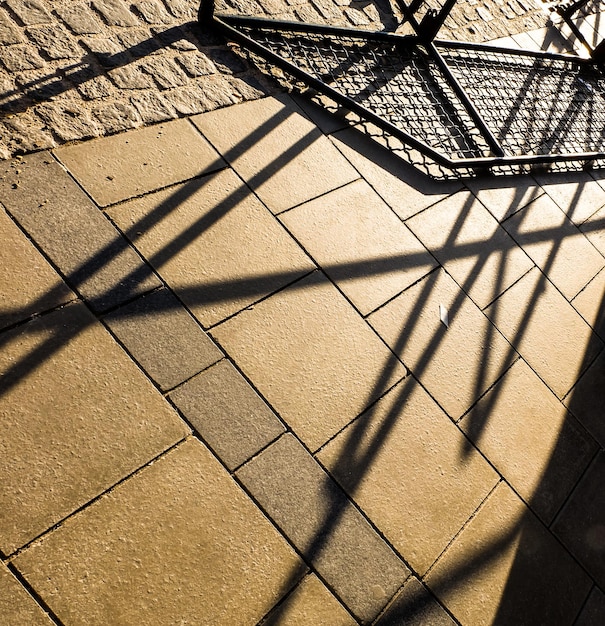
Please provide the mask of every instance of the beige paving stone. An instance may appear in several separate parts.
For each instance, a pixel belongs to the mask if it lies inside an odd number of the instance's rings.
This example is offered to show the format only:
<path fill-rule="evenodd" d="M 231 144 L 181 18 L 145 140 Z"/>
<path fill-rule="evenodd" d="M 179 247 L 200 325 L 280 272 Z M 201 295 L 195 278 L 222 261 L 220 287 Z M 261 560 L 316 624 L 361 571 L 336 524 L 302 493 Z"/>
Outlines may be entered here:
<path fill-rule="evenodd" d="M 572 301 L 572 305 L 582 316 L 602 339 L 605 339 L 605 270 L 602 270 Z"/>
<path fill-rule="evenodd" d="M 596 452 L 597 445 L 580 426 L 561 403 L 521 358 L 509 370 L 461 421 L 460 426 L 481 451 L 538 516 L 548 525 Z"/>
<path fill-rule="evenodd" d="M 605 479 L 605 452 L 601 451 L 574 491 L 552 527 L 555 534 L 586 569 L 601 588 L 605 587 L 605 561 L 604 557 L 605 549 L 605 493 L 603 489 L 603 483 Z"/>
<path fill-rule="evenodd" d="M 581 230 L 595 247 L 605 256 L 605 207 L 600 209 L 584 222 L 581 227 Z"/>
<path fill-rule="evenodd" d="M 187 120 L 181 119 L 87 142 L 58 148 L 55 154 L 76 179 L 100 206 L 105 206 L 150 192 L 222 168 L 225 164 L 217 153 Z"/>
<path fill-rule="evenodd" d="M 73 294 L 50 265 L 14 223 L 0 204 L 0 329 L 35 315 L 56 307 L 75 298 Z"/>
<path fill-rule="evenodd" d="M 454 621 L 420 582 L 414 577 L 410 577 L 393 603 L 384 615 L 376 622 L 376 626 L 424 626 L 428 625 L 435 626 L 455 626 Z"/>
<path fill-rule="evenodd" d="M 604 621 L 605 617 L 605 594 L 596 587 L 594 587 L 587 602 L 574 626 L 593 626 Z"/>
<path fill-rule="evenodd" d="M 320 451 L 318 458 L 416 572 L 423 575 L 495 485 L 499 477 L 478 453 L 470 447 L 464 436 L 415 380 L 410 377 L 396 387 Z"/>
<path fill-rule="evenodd" d="M 573 52 L 573 45 L 565 36 L 560 33 L 558 29 L 551 26 L 530 31 L 529 34 L 539 47 L 539 49 L 548 52 L 568 54 Z"/>
<path fill-rule="evenodd" d="M 578 382 L 564 401 L 569 410 L 574 414 L 600 444 L 605 449 L 605 421 L 603 417 L 603 389 L 605 389 L 605 350 L 601 352 L 580 378 Z"/>
<path fill-rule="evenodd" d="M 582 289 L 605 265 L 605 260 L 586 238 L 563 214 L 550 198 L 545 195 L 536 200 L 503 223 L 504 227 L 531 258 L 548 276 L 550 281 L 559 289 L 568 300 L 573 299 Z"/>
<path fill-rule="evenodd" d="M 183 623 L 215 625 L 255 625 L 302 575 L 304 570 L 300 560 L 275 529 L 204 446 L 193 438 L 125 482 L 20 554 L 14 561 L 16 566 L 63 622 L 75 625 L 126 625 Z"/>
<path fill-rule="evenodd" d="M 278 606 L 263 622 L 263 626 L 297 626 L 303 624 L 313 624 L 325 626 L 353 626 L 357 623 L 354 619 L 314 574 L 310 574 L 304 578 L 283 603 Z"/>
<path fill-rule="evenodd" d="M 52 626 L 53 622 L 21 584 L 13 575 L 4 564 L 0 564 L 0 623 L 17 626 L 21 625 L 26 626 Z"/>
<path fill-rule="evenodd" d="M 105 321 L 125 347 L 154 381 L 164 390 L 171 389 L 221 359 L 222 353 L 172 293 L 164 288 L 143 297 L 116 310 L 105 317 Z"/>
<path fill-rule="evenodd" d="M 3 443 L 0 465 L 4 488 L 0 493 L 0 549 L 8 555 L 187 435 L 188 428 L 112 338 L 82 305 L 70 305 L 3 334 L 0 355 L 1 390 L 0 405 L 0 439 Z"/>
<path fill-rule="evenodd" d="M 436 262 L 417 239 L 365 181 L 357 181 L 285 213 L 280 217 L 283 222 L 326 273 L 341 289 L 364 316 L 418 280 L 436 266 Z"/>
<path fill-rule="evenodd" d="M 197 179 L 178 187 L 164 190 L 111 208 L 108 213 L 119 227 L 205 327 L 213 325 L 312 270 L 315 266 L 285 230 L 229 169 L 202 179 Z"/>
<path fill-rule="evenodd" d="M 536 179 L 545 191 L 563 211 L 573 224 L 579 225 L 605 205 L 605 191 L 590 172 L 564 172 L 553 174 L 536 175 Z"/>
<path fill-rule="evenodd" d="M 461 417 L 470 407 L 509 367 L 515 355 L 503 337 L 476 306 L 443 270 L 439 270 L 412 287 L 370 316 L 368 321 L 453 419 Z M 441 320 L 441 314 L 447 314 L 447 327 Z"/>
<path fill-rule="evenodd" d="M 466 180 L 465 183 L 478 199 L 500 223 L 544 193 L 542 189 L 531 176 L 523 175 L 519 176 L 508 176 L 492 177 L 482 176 Z"/>
<path fill-rule="evenodd" d="M 223 360 L 172 392 L 169 397 L 190 423 L 226 465 L 233 470 L 275 439 L 285 431 L 283 425 L 267 405 L 258 395 L 251 386 L 227 360 Z"/>
<path fill-rule="evenodd" d="M 365 134 L 353 129 L 348 129 L 331 137 L 335 146 L 339 149 L 398 216 L 404 220 L 461 188 L 459 181 L 436 181 L 429 178 L 399 158 L 391 151 L 381 145 Z"/>
<path fill-rule="evenodd" d="M 529 365 L 560 399 L 568 393 L 586 366 L 600 351 L 603 344 L 573 308 L 537 269 L 533 269 L 488 308 L 486 313 L 498 328 L 513 345 Z"/>
<path fill-rule="evenodd" d="M 373 620 L 409 575 L 409 570 L 362 516 L 308 452 L 290 435 L 285 435 L 238 471 L 237 476 L 272 519 L 352 612 L 365 623 Z"/>
<path fill-rule="evenodd" d="M 106 310 L 158 286 L 159 282 L 113 226 L 65 171 L 48 153 L 38 153 L 27 156 L 15 163 L 0 164 L 0 198 L 6 208 L 64 275 L 69 286 L 78 290 L 95 310 Z"/>
<path fill-rule="evenodd" d="M 212 334 L 279 415 L 295 432 L 312 451 L 317 449 L 405 375 L 406 370 L 328 280 L 320 272 L 304 279 L 213 329 Z"/>
<path fill-rule="evenodd" d="M 339 187 L 359 177 L 357 173 L 310 120 L 303 117 L 290 98 L 284 96 L 279 99 L 266 98 L 214 111 L 192 118 L 194 123 L 232 166 L 239 175 L 249 184 L 271 211 L 278 213 Z"/>
<path fill-rule="evenodd" d="M 591 580 L 505 483 L 500 483 L 476 516 L 472 519 L 428 575 L 426 582 L 444 604 L 462 624 L 476 625 L 509 624 L 529 625 L 542 624 L 572 624 L 591 588 Z"/>
<path fill-rule="evenodd" d="M 531 260 L 481 204 L 469 192 L 461 192 L 446 199 L 407 221 L 407 225 L 447 271 L 480 308 L 485 307 L 533 266 Z"/>

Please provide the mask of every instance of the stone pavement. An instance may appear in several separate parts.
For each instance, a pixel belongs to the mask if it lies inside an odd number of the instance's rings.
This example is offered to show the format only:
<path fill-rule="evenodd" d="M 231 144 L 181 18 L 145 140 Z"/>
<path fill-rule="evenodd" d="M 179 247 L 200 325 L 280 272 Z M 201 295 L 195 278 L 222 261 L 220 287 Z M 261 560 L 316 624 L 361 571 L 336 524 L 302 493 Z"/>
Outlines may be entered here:
<path fill-rule="evenodd" d="M 0 165 L 0 625 L 295 624 L 461 625 L 504 624 L 599 626 L 605 622 L 605 424 L 601 399 L 605 382 L 605 179 L 599 171 L 434 182 L 353 128 L 275 87 L 275 94 L 109 136 L 6 159 Z M 505 39 L 506 43 L 564 46 L 551 30 L 537 29 Z"/>

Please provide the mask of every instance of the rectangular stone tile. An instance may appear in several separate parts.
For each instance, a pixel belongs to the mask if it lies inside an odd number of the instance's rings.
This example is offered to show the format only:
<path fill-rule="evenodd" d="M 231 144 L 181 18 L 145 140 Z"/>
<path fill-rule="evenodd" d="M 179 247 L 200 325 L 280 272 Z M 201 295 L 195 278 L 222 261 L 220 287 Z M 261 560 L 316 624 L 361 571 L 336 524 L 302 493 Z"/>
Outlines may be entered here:
<path fill-rule="evenodd" d="M 364 316 L 418 280 L 436 266 L 436 262 L 409 230 L 365 181 L 357 181 L 282 214 L 281 221 Z"/>
<path fill-rule="evenodd" d="M 364 622 L 370 622 L 386 604 L 409 575 L 409 570 L 362 516 L 308 452 L 290 435 L 285 435 L 238 471 L 237 476 L 261 506 L 352 612 Z"/>
<path fill-rule="evenodd" d="M 8 625 L 39 626 L 52 626 L 53 622 L 34 599 L 8 569 L 4 564 L 0 563 L 0 623 Z"/>
<path fill-rule="evenodd" d="M 208 143 L 186 119 L 181 119 L 69 146 L 62 146 L 54 152 L 75 178 L 100 206 L 106 206 L 178 183 L 224 167 L 225 163 Z"/>
<path fill-rule="evenodd" d="M 414 379 L 410 377 L 397 386 L 321 450 L 318 457 L 322 463 L 416 572 L 423 575 L 495 485 L 499 477 L 478 453 L 472 448 L 459 430 Z"/>
<path fill-rule="evenodd" d="M 223 360 L 172 392 L 170 398 L 185 417 L 225 464 L 232 470 L 246 461 L 284 432 L 284 426 L 251 386 L 227 360 Z"/>
<path fill-rule="evenodd" d="M 591 281 L 572 301 L 573 306 L 589 324 L 600 338 L 605 340 L 605 270 L 601 270 Z"/>
<path fill-rule="evenodd" d="M 379 334 L 427 389 L 452 419 L 458 419 L 509 367 L 516 355 L 498 331 L 444 270 L 438 270 L 412 287 L 370 316 L 369 321 Z M 440 319 L 447 314 L 448 326 Z"/>
<path fill-rule="evenodd" d="M 171 389 L 219 360 L 223 356 L 221 352 L 173 294 L 166 289 L 161 289 L 143 297 L 116 310 L 105 317 L 105 322 L 130 353 L 153 380 L 164 390 Z"/>
<path fill-rule="evenodd" d="M 547 275 L 549 279 L 563 294 L 569 300 L 573 299 L 592 278 L 605 266 L 605 260 L 580 231 L 565 216 L 549 197 L 545 195 L 536 200 L 503 223 L 504 227 L 530 257 Z"/>
<path fill-rule="evenodd" d="M 430 572 L 426 581 L 442 602 L 462 624 L 482 625 L 505 624 L 533 625 L 538 624 L 572 624 L 589 592 L 592 584 L 587 575 L 505 483 L 500 483 L 477 514 L 469 523 Z"/>
<path fill-rule="evenodd" d="M 518 351 L 529 365 L 560 399 L 568 393 L 588 363 L 598 354 L 603 344 L 574 309 L 544 277 L 538 269 L 533 269 L 486 309 L 486 313 L 497 327 Z"/>
<path fill-rule="evenodd" d="M 222 172 L 113 207 L 107 212 L 141 253 L 205 327 L 213 325 L 312 270 L 315 266 L 294 240 L 230 170 Z"/>
<path fill-rule="evenodd" d="M 281 604 L 262 622 L 262 626 L 296 626 L 300 624 L 312 624 L 324 626 L 354 626 L 358 623 L 353 618 L 318 578 L 312 573 L 304 578 L 301 582 Z"/>
<path fill-rule="evenodd" d="M 605 493 L 603 486 L 605 479 L 605 452 L 601 451 L 574 491 L 552 527 L 555 534 L 586 569 L 601 589 L 605 587 L 605 560 L 603 556 L 605 549 Z"/>
<path fill-rule="evenodd" d="M 544 193 L 542 189 L 531 176 L 524 175 L 518 176 L 506 176 L 492 177 L 482 176 L 466 180 L 465 183 L 477 198 L 499 222 L 504 220 Z"/>
<path fill-rule="evenodd" d="M 313 451 L 318 448 L 406 374 L 405 369 L 336 289 L 321 273 L 307 277 L 213 329 L 212 334 L 278 414 Z"/>
<path fill-rule="evenodd" d="M 448 198 L 408 220 L 406 224 L 446 270 L 481 309 L 485 307 L 534 265 L 531 260 L 481 204 L 469 192 L 461 192 Z"/>
<path fill-rule="evenodd" d="M 110 308 L 160 285 L 159 282 L 109 221 L 87 197 L 60 165 L 47 153 L 36 153 L 22 159 L 18 168 L 0 164 L 0 200 L 8 210 L 64 275 L 69 286 L 77 290 L 97 311 Z"/>
<path fill-rule="evenodd" d="M 605 594 L 595 586 L 592 591 L 578 619 L 574 624 L 574 626 L 592 626 L 602 623 L 605 617 Z"/>
<path fill-rule="evenodd" d="M 487 458 L 539 517 L 548 525 L 596 452 L 597 445 L 580 426 L 561 403 L 521 358 L 471 410 L 460 423 L 461 427 Z"/>
<path fill-rule="evenodd" d="M 191 119 L 194 123 L 255 192 L 271 211 L 277 213 L 328 192 L 356 179 L 360 176 L 313 123 L 304 117 L 289 97 L 265 98 L 205 113 Z"/>
<path fill-rule="evenodd" d="M 2 349 L 0 353 L 0 439 L 3 443 L 0 468 L 5 488 L 0 492 L 0 549 L 8 555 L 187 435 L 189 429 L 107 332 L 82 305 L 71 305 L 34 320 L 2 335 Z"/>
<path fill-rule="evenodd" d="M 46 260 L 9 217 L 0 203 L 0 329 L 35 315 L 56 307 L 76 298 L 73 294 Z"/>
<path fill-rule="evenodd" d="M 596 212 L 583 223 L 580 229 L 594 246 L 600 251 L 602 255 L 605 255 L 605 207 Z"/>
<path fill-rule="evenodd" d="M 292 549 L 205 447 L 193 438 L 144 469 L 20 554 L 13 562 L 63 623 L 77 625 L 106 624 L 140 625 L 177 623 L 254 626 L 301 577 L 305 568 Z"/>

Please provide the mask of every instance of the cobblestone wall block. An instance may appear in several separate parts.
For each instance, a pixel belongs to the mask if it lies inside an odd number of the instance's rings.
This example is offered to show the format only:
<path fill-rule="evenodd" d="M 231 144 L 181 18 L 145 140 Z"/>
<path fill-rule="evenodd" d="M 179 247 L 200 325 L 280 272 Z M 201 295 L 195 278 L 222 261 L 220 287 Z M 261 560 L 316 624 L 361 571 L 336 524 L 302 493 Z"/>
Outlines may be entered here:
<path fill-rule="evenodd" d="M 207 56 L 200 52 L 192 52 L 184 53 L 174 58 L 192 78 L 217 73 L 217 68 Z"/>
<path fill-rule="evenodd" d="M 75 35 L 85 35 L 98 34 L 103 32 L 103 25 L 88 5 L 74 2 L 73 3 L 58 7 L 55 10 L 59 17 Z"/>
<path fill-rule="evenodd" d="M 0 128 L 0 135 L 10 148 L 12 153 L 26 153 L 39 150 L 50 149 L 56 146 L 56 142 L 50 134 L 45 130 L 44 125 L 40 119 L 29 113 L 24 113 L 23 115 L 8 117 L 3 120 L 4 132 Z"/>
<path fill-rule="evenodd" d="M 126 4 L 120 0 L 92 0 L 92 5 L 100 14 L 106 23 L 112 26 L 129 27 L 138 25 L 138 22 L 134 15 L 130 12 Z"/>
<path fill-rule="evenodd" d="M 0 45 L 6 46 L 23 42 L 23 38 L 18 30 L 5 13 L 0 7 Z"/>
<path fill-rule="evenodd" d="M 42 68 L 45 64 L 32 44 L 24 44 L 22 45 L 16 45 L 0 48 L 0 60 L 9 72 L 17 72 Z"/>
<path fill-rule="evenodd" d="M 110 68 L 118 67 L 124 65 L 130 61 L 130 57 L 125 53 L 124 49 L 113 40 L 105 37 L 86 37 L 81 40 L 84 46 L 96 57 L 103 67 Z"/>
<path fill-rule="evenodd" d="M 24 25 L 28 26 L 51 23 L 53 19 L 44 4 L 38 0 L 6 0 L 7 6 L 14 12 Z"/>
<path fill-rule="evenodd" d="M 164 6 L 157 0 L 135 0 L 132 5 L 137 13 L 141 16 L 143 20 L 149 24 L 171 24 L 174 20 L 169 14 Z"/>
<path fill-rule="evenodd" d="M 65 27 L 57 24 L 28 28 L 26 32 L 30 38 L 37 45 L 42 56 L 54 60 L 80 58 L 83 53 L 82 49 L 76 44 Z"/>
<path fill-rule="evenodd" d="M 94 107 L 93 114 L 100 128 L 104 129 L 105 134 L 113 134 L 138 127 L 142 122 L 137 110 L 131 104 L 117 101 L 106 105 Z"/>
<path fill-rule="evenodd" d="M 47 128 L 63 141 L 69 141 L 92 138 L 101 135 L 103 130 L 92 118 L 89 112 L 80 106 L 73 104 L 58 102 L 50 102 L 50 103 L 38 105 L 35 109 L 36 114 L 46 123 Z"/>
<path fill-rule="evenodd" d="M 187 76 L 184 72 L 176 63 L 172 58 L 156 57 L 147 59 L 141 63 L 141 69 L 155 80 L 160 89 L 167 89 L 180 86 L 187 84 L 188 80 Z"/>
<path fill-rule="evenodd" d="M 157 123 L 176 118 L 177 114 L 174 108 L 162 95 L 152 91 L 148 91 L 131 97 L 131 102 L 138 112 L 142 120 L 146 124 L 153 123 Z"/>
<path fill-rule="evenodd" d="M 144 73 L 141 68 L 139 63 L 113 69 L 109 73 L 110 78 L 119 89 L 128 89 L 132 90 L 149 89 L 154 87 L 154 83 L 150 76 Z"/>

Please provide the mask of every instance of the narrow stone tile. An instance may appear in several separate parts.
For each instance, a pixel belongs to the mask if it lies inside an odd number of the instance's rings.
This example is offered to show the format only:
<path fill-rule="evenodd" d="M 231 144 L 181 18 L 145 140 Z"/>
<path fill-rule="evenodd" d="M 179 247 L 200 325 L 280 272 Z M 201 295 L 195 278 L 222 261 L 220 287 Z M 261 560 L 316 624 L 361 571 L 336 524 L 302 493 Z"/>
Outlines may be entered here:
<path fill-rule="evenodd" d="M 19 555 L 14 564 L 62 621 L 74 625 L 119 623 L 127 626 L 144 624 L 177 623 L 230 625 L 235 624 L 256 624 L 304 573 L 302 563 L 285 541 L 205 447 L 194 439 L 190 439 L 177 449 L 146 468 Z"/>
<path fill-rule="evenodd" d="M 599 355 L 580 378 L 578 382 L 564 401 L 569 410 L 574 414 L 600 444 L 605 449 L 605 421 L 603 417 L 603 389 L 605 389 L 605 351 L 601 351 Z"/>
<path fill-rule="evenodd" d="M 586 366 L 602 350 L 603 343 L 573 308 L 537 269 L 533 269 L 486 309 L 486 314 L 517 350 L 530 366 L 561 400 L 568 393 Z"/>
<path fill-rule="evenodd" d="M 177 187 L 164 190 L 112 208 L 108 212 L 114 221 L 205 327 L 211 326 L 314 269 L 314 265 L 285 230 L 229 169 L 201 179 L 196 179 Z"/>
<path fill-rule="evenodd" d="M 503 337 L 478 308 L 443 270 L 438 270 L 412 287 L 370 316 L 368 321 L 453 419 L 461 417 L 470 407 L 509 367 L 515 355 Z M 442 316 L 447 317 L 447 326 L 441 321 Z"/>
<path fill-rule="evenodd" d="M 504 624 L 572 624 L 589 592 L 592 583 L 585 573 L 505 483 L 501 483 L 431 571 L 426 581 L 443 603 L 461 623 L 477 625 Z"/>
<path fill-rule="evenodd" d="M 605 205 L 605 191 L 589 172 L 562 172 L 562 173 L 538 175 L 534 176 L 546 193 L 561 209 L 572 223 L 579 225 Z"/>
<path fill-rule="evenodd" d="M 337 188 L 359 177 L 357 173 L 315 125 L 301 115 L 290 98 L 266 98 L 202 114 L 192 120 L 235 170 L 252 188 L 272 212 L 277 213 Z"/>
<path fill-rule="evenodd" d="M 74 295 L 44 258 L 11 220 L 0 204 L 0 329 L 60 305 L 74 299 Z"/>
<path fill-rule="evenodd" d="M 302 624 L 313 624 L 325 626 L 353 626 L 357 623 L 323 584 L 314 574 L 308 574 L 284 602 L 280 605 L 262 622 L 262 626 L 296 626 Z"/>
<path fill-rule="evenodd" d="M 69 286 L 79 291 L 95 310 L 102 310 L 114 306 L 161 285 L 120 234 L 49 154 L 39 153 L 22 158 L 17 168 L 10 163 L 0 164 L 0 191 L 2 203 L 63 273 Z"/>
<path fill-rule="evenodd" d="M 404 220 L 462 188 L 458 181 L 443 182 L 432 180 L 396 156 L 390 151 L 363 133 L 351 128 L 333 135 L 332 141 L 399 217 Z"/>
<path fill-rule="evenodd" d="M 170 398 L 181 412 L 227 466 L 232 470 L 243 463 L 284 432 L 284 427 L 276 416 L 250 385 L 227 360 L 223 360 L 171 393 Z"/>
<path fill-rule="evenodd" d="M 55 153 L 57 157 L 100 206 L 105 206 L 159 189 L 224 167 L 224 162 L 209 144 L 192 126 L 187 120 L 183 119 L 99 139 L 95 141 L 57 148 Z"/>
<path fill-rule="evenodd" d="M 145 296 L 109 314 L 105 319 L 110 328 L 147 373 L 164 390 L 171 389 L 222 358 L 221 352 L 176 298 L 166 288 Z"/>
<path fill-rule="evenodd" d="M 286 435 L 237 472 L 238 477 L 262 507 L 353 613 L 366 623 L 374 619 L 410 573 L 405 565 L 379 536 L 306 450 L 290 435 Z"/>
<path fill-rule="evenodd" d="M 536 200 L 503 223 L 504 227 L 531 258 L 548 276 L 549 280 L 570 300 L 605 266 L 605 260 L 580 231 L 565 216 L 549 197 L 545 195 Z"/>
<path fill-rule="evenodd" d="M 213 329 L 212 334 L 281 417 L 313 451 L 318 448 L 405 375 L 406 370 L 334 287 L 321 274 L 317 273 L 304 279 Z"/>
<path fill-rule="evenodd" d="M 448 198 L 408 220 L 406 224 L 425 246 L 430 250 L 440 263 L 480 308 L 484 308 L 533 266 L 531 260 L 481 204 L 469 192 L 461 192 Z"/>
<path fill-rule="evenodd" d="M 594 626 L 601 623 L 605 620 L 605 594 L 595 586 L 592 591 L 578 619 L 574 624 L 574 626 Z"/>
<path fill-rule="evenodd" d="M 571 301 L 574 307 L 589 324 L 601 339 L 605 339 L 605 270 L 603 270 Z"/>
<path fill-rule="evenodd" d="M 596 452 L 597 446 L 566 409 L 523 360 L 518 360 L 504 376 L 471 410 L 460 423 L 461 427 L 482 452 L 531 508 L 548 525 Z"/>
<path fill-rule="evenodd" d="M 8 555 L 187 435 L 188 428 L 106 331 L 83 306 L 78 304 L 65 307 L 3 334 L 0 355 L 1 390 L 0 405 L 0 440 L 4 441 L 0 464 L 4 487 L 0 494 L 0 549 Z"/>
<path fill-rule="evenodd" d="M 418 280 L 436 266 L 435 261 L 409 230 L 365 181 L 357 181 L 283 214 L 281 220 L 328 275 L 341 289 L 364 316 Z"/>
<path fill-rule="evenodd" d="M 415 577 L 411 577 L 405 584 L 402 590 L 384 615 L 376 622 L 376 626 L 424 626 L 428 625 L 435 626 L 455 626 L 455 623 L 443 608 L 426 588 Z"/>
<path fill-rule="evenodd" d="M 605 561 L 604 557 L 605 547 L 605 493 L 603 486 L 605 479 L 605 452 L 601 451 L 593 464 L 577 486 L 561 513 L 553 525 L 553 530 L 555 534 L 593 577 L 595 581 L 601 588 L 605 587 Z"/>
<path fill-rule="evenodd" d="M 457 428 L 415 380 L 409 376 L 320 451 L 318 458 L 416 572 L 423 575 L 495 485 L 499 477 L 468 442 Z"/>
<path fill-rule="evenodd" d="M 6 568 L 4 564 L 0 563 L 0 622 L 7 625 L 48 626 L 52 626 L 52 621 L 10 571 Z"/>

